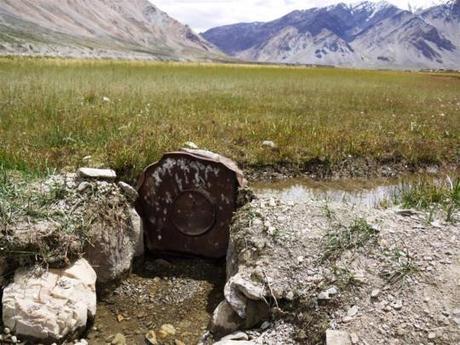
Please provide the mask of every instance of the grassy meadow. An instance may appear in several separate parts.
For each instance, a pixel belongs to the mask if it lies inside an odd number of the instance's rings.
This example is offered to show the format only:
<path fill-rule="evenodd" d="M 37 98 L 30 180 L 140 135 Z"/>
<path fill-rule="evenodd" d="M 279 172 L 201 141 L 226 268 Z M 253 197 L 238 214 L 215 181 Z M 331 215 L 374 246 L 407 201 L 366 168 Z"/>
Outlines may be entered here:
<path fill-rule="evenodd" d="M 83 157 L 91 155 L 93 162 L 116 169 L 123 177 L 132 179 L 148 164 L 158 159 L 164 152 L 179 149 L 186 140 L 233 158 L 244 167 L 287 164 L 302 167 L 318 159 L 334 167 L 347 160 L 364 158 L 378 163 L 405 162 L 415 167 L 433 163 L 458 165 L 460 153 L 460 75 L 311 68 L 245 65 L 177 64 L 142 62 L 63 60 L 50 59 L 0 58 L 0 164 L 3 168 L 34 172 L 83 165 Z M 263 140 L 272 140 L 278 145 L 277 149 L 262 147 Z"/>

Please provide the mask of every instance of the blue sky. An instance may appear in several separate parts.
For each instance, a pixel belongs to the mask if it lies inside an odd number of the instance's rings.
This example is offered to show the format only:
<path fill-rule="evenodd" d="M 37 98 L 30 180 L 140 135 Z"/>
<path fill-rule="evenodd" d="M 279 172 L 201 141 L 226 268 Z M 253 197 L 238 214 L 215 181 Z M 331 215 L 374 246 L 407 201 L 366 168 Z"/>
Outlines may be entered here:
<path fill-rule="evenodd" d="M 156 5 L 163 10 L 176 19 L 192 27 L 195 31 L 200 32 L 212 27 L 240 22 L 266 21 L 275 19 L 295 9 L 305 9 L 318 6 L 323 6 L 341 2 L 350 2 L 355 3 L 360 1 L 314 0 L 150 0 Z M 441 0 L 388 0 L 401 8 L 407 8 L 409 3 L 413 6 L 421 6 L 426 7 L 434 3 L 439 3 Z"/>

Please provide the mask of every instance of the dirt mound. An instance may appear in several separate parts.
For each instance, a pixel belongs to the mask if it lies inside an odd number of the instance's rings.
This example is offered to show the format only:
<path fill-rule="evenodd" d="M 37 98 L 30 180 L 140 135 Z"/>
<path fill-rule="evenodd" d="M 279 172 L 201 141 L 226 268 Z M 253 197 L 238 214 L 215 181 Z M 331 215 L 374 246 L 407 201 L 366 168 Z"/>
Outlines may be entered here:
<path fill-rule="evenodd" d="M 265 304 L 270 311 L 270 318 L 258 320 L 260 328 L 247 333 L 255 344 L 324 344 L 327 329 L 344 330 L 353 344 L 457 344 L 460 340 L 460 328 L 458 315 L 460 306 L 460 239 L 458 235 L 458 226 L 419 212 L 394 208 L 382 209 L 342 203 L 325 202 L 313 199 L 295 203 L 285 203 L 267 195 L 263 195 L 236 214 L 231 234 L 231 249 L 228 259 L 228 280 L 225 290 L 225 297 L 235 313 L 243 319 L 250 315 L 255 301 Z M 459 219 L 458 210 L 455 219 Z"/>

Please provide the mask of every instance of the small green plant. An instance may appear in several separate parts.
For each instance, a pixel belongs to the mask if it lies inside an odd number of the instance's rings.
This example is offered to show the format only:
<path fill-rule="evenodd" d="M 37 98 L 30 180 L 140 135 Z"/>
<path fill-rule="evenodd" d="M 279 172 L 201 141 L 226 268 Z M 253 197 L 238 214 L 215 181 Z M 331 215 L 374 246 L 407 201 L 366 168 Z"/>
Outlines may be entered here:
<path fill-rule="evenodd" d="M 429 223 L 433 220 L 435 212 L 440 209 L 445 211 L 446 215 L 446 221 L 455 222 L 454 216 L 456 211 L 460 210 L 460 178 L 456 178 L 453 180 L 449 177 L 443 180 L 424 177 L 415 182 L 402 187 L 400 193 L 400 203 L 407 208 L 413 208 L 425 210 L 429 211 L 428 219 Z"/>
<path fill-rule="evenodd" d="M 333 209 L 331 209 L 331 208 L 327 200 L 326 199 L 324 206 L 323 205 L 323 210 L 328 221 L 330 222 L 334 219 L 335 215 L 335 213 Z"/>
<path fill-rule="evenodd" d="M 391 264 L 391 268 L 382 271 L 381 275 L 387 282 L 387 283 L 392 285 L 398 283 L 403 282 L 407 277 L 418 273 L 419 269 L 416 263 L 414 258 L 408 250 L 395 249 L 386 255 L 390 258 Z"/>
<path fill-rule="evenodd" d="M 337 259 L 344 251 L 360 248 L 371 242 L 376 240 L 378 231 L 368 224 L 366 220 L 361 218 L 359 218 L 354 220 L 351 225 L 346 227 L 340 226 L 328 232 L 325 236 L 325 245 L 323 257 L 323 260 L 332 259 Z"/>

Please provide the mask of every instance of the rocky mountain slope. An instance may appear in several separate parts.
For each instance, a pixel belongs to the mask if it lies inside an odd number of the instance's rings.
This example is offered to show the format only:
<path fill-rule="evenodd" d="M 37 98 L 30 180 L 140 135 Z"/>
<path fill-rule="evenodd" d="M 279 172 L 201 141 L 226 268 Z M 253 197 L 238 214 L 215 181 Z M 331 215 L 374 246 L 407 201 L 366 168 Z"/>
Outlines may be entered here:
<path fill-rule="evenodd" d="M 440 6 L 436 6 L 416 13 L 401 9 L 385 1 L 376 3 L 368 1 L 353 5 L 339 4 L 326 7 L 292 12 L 281 18 L 267 23 L 247 23 L 224 26 L 209 30 L 202 35 L 226 53 L 244 59 L 265 62 L 274 62 L 349 66 L 354 67 L 389 68 L 439 68 L 460 69 L 460 1 L 456 0 Z"/>
<path fill-rule="evenodd" d="M 87 57 L 123 57 L 173 60 L 214 58 L 222 55 L 216 48 L 194 33 L 186 26 L 173 19 L 146 0 L 0 0 L 0 54 L 12 54 Z"/>

